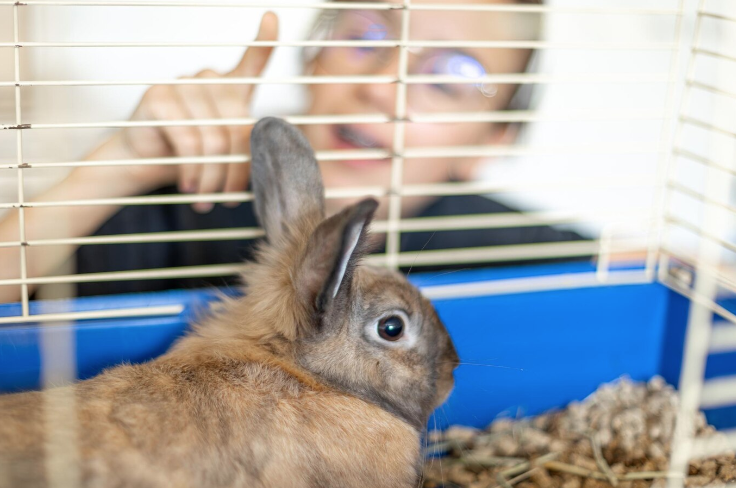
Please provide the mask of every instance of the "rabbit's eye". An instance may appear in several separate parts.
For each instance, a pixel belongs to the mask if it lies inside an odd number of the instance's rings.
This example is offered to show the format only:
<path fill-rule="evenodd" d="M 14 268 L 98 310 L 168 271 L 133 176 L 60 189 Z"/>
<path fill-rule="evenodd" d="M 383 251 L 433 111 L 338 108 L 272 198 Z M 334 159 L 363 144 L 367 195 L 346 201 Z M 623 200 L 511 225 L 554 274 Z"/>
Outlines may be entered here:
<path fill-rule="evenodd" d="M 396 341 L 402 337 L 404 332 L 404 322 L 399 316 L 390 316 L 382 319 L 378 322 L 378 333 L 381 338 L 388 341 Z"/>

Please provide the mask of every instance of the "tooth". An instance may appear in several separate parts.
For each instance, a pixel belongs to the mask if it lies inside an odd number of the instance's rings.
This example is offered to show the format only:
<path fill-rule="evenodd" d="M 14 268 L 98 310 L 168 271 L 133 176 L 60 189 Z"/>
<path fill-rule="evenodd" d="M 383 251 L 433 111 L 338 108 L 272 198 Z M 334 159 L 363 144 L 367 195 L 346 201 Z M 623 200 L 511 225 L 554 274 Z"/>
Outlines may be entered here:
<path fill-rule="evenodd" d="M 359 134 L 361 133 L 357 134 L 358 139 L 360 142 L 360 144 L 366 147 L 372 147 L 373 145 L 373 141 L 365 137 L 361 134 Z"/>
<path fill-rule="evenodd" d="M 378 145 L 371 139 L 365 136 L 361 133 L 350 128 L 346 127 L 341 127 L 340 133 L 342 137 L 349 141 L 354 143 L 354 144 L 368 148 L 372 148 Z"/>

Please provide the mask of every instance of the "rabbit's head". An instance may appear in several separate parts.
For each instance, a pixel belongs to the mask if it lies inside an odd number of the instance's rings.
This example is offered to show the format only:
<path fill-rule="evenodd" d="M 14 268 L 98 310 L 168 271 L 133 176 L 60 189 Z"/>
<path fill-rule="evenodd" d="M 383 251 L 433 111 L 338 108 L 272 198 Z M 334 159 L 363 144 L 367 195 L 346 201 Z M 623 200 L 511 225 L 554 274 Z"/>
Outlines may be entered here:
<path fill-rule="evenodd" d="M 367 198 L 325 219 L 323 184 L 318 166 L 309 143 L 297 129 L 280 119 L 269 118 L 259 121 L 251 135 L 252 181 L 256 214 L 268 237 L 245 275 L 247 308 L 252 316 L 243 319 L 257 324 L 255 332 L 259 342 L 288 355 L 292 361 L 329 385 L 378 405 L 420 428 L 424 427 L 430 413 L 446 399 L 453 385 L 453 371 L 459 361 L 450 337 L 430 302 L 398 272 L 360 264 L 361 257 L 366 253 L 368 226 L 378 204 L 375 199 Z"/>

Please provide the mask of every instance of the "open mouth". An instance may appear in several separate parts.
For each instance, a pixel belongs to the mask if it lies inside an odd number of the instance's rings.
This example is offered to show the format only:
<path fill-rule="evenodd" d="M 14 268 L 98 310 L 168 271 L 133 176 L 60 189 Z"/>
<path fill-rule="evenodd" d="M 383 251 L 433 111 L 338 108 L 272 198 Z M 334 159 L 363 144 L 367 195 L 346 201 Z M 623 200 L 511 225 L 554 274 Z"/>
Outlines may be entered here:
<path fill-rule="evenodd" d="M 348 125 L 339 125 L 335 127 L 334 134 L 342 146 L 348 146 L 352 148 L 372 149 L 385 147 L 385 146 L 365 132 Z"/>
<path fill-rule="evenodd" d="M 332 129 L 335 145 L 335 149 L 351 150 L 360 149 L 385 149 L 387 146 L 361 129 L 348 125 L 337 125 Z M 366 159 L 364 160 L 346 159 L 343 164 L 354 167 L 363 168 L 378 164 L 387 163 L 391 159 Z"/>

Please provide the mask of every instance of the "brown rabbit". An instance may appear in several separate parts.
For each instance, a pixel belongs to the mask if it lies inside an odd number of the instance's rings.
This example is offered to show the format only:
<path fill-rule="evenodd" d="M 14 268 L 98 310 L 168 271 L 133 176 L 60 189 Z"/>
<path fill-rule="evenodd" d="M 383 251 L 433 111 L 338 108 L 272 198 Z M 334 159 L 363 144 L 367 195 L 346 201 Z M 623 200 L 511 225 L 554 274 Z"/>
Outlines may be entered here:
<path fill-rule="evenodd" d="M 368 224 L 378 203 L 372 199 L 364 200 L 325 220 L 323 187 L 317 163 L 306 139 L 293 127 L 280 119 L 261 120 L 252 131 L 252 173 L 256 213 L 268 237 L 244 272 L 245 296 L 227 301 L 161 357 L 145 364 L 118 366 L 70 387 L 0 396 L 0 486 L 47 486 L 61 477 L 62 484 L 98 487 L 410 487 L 417 484 L 421 466 L 420 437 L 430 413 L 446 399 L 453 385 L 453 370 L 459 361 L 451 340 L 430 303 L 397 272 L 357 264 L 365 250 Z M 77 416 L 64 416 L 62 405 L 71 400 Z"/>

